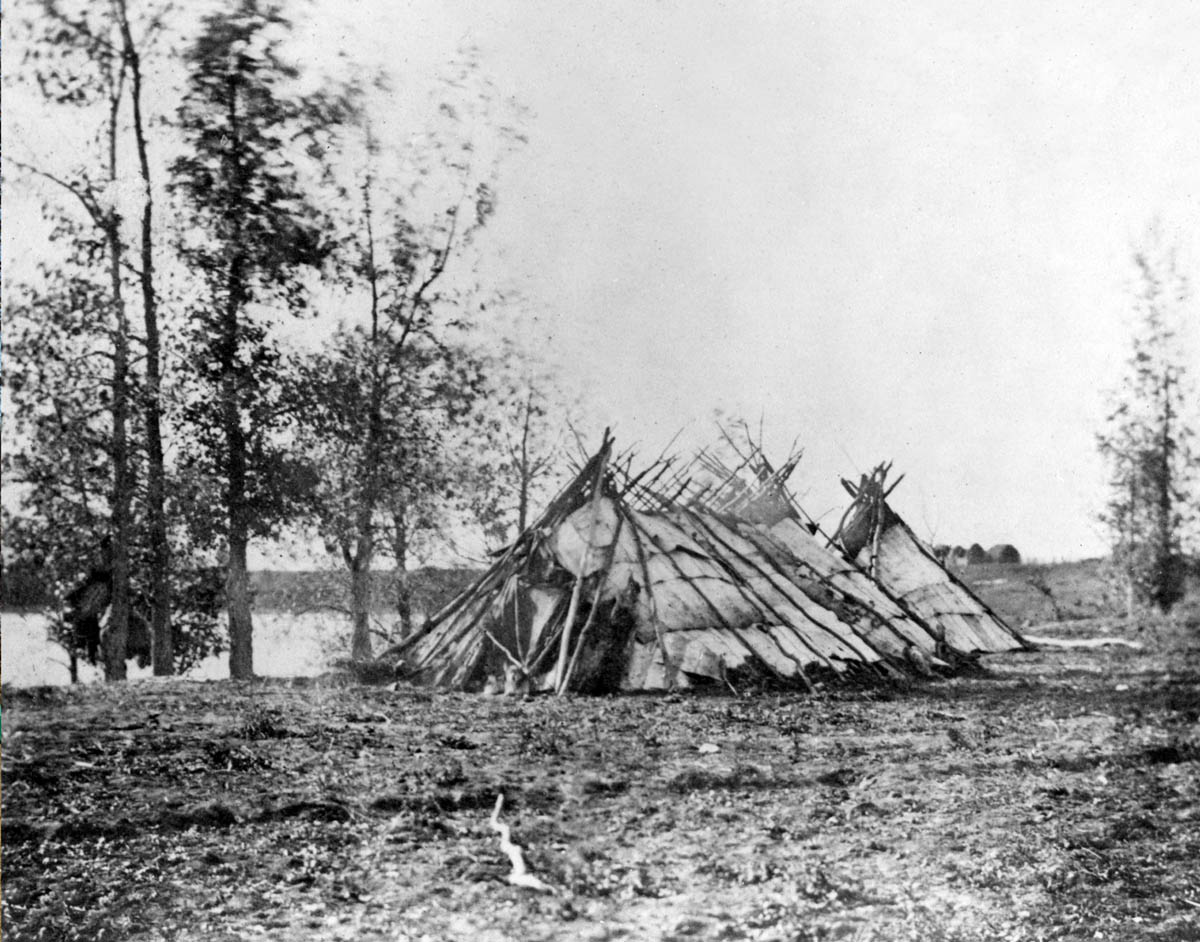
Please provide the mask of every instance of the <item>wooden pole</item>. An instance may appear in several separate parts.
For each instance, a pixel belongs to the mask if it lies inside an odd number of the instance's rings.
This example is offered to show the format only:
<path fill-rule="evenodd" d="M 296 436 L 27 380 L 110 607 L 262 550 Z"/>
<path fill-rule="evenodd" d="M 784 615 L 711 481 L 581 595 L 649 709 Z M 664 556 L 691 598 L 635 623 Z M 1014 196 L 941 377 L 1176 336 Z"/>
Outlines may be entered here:
<path fill-rule="evenodd" d="M 596 585 L 588 617 L 580 632 L 560 687 L 556 693 L 560 694 L 565 693 L 570 683 L 587 636 L 595 621 L 604 586 L 607 582 L 614 562 L 618 542 L 624 522 L 624 517 L 618 515 L 613 537 L 609 547 L 605 564 Z"/>
<path fill-rule="evenodd" d="M 570 640 L 571 628 L 577 613 L 584 579 L 598 523 L 598 514 L 602 491 L 603 477 L 612 443 L 609 437 L 609 430 L 606 428 L 591 495 L 591 527 L 580 558 L 579 569 L 563 626 L 558 658 L 555 670 L 555 689 L 561 697 L 563 691 L 563 681 L 566 673 L 570 651 Z"/>

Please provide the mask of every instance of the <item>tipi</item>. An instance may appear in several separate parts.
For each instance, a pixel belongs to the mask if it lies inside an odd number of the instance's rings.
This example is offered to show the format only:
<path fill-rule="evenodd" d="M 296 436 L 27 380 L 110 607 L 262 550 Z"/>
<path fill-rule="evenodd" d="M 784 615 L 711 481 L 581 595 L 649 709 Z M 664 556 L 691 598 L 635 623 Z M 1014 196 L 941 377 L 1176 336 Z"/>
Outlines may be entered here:
<path fill-rule="evenodd" d="M 884 487 L 890 464 L 879 465 L 871 475 L 862 475 L 859 485 L 841 482 L 853 499 L 833 539 L 843 552 L 884 589 L 933 629 L 948 648 L 967 654 L 1027 649 L 1027 643 L 958 579 L 938 562 L 933 552 L 889 506 L 886 499 L 894 488 Z"/>
<path fill-rule="evenodd" d="M 539 518 L 467 589 L 392 653 L 403 657 L 403 672 L 412 681 L 475 691 L 506 672 L 524 677 L 533 689 L 586 692 L 667 689 L 707 681 L 732 682 L 747 675 L 811 690 L 815 677 L 894 673 L 913 662 L 912 651 L 932 657 L 938 649 L 938 637 L 859 572 L 820 545 L 799 521 L 763 515 L 761 502 L 750 500 L 720 509 L 685 495 L 685 487 L 655 485 L 666 469 L 662 461 L 634 476 L 629 457 L 614 458 L 607 433 L 602 446 Z"/>

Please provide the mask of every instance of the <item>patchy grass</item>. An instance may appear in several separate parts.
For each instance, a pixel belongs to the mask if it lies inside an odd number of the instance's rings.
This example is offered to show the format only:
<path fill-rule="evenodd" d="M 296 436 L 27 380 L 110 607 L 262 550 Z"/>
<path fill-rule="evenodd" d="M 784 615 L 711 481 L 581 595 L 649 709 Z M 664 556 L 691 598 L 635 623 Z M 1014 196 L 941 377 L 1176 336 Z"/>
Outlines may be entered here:
<path fill-rule="evenodd" d="M 985 675 L 892 688 L 802 696 L 680 696 L 517 700 L 304 682 L 158 682 L 3 691 L 4 936 L 10 940 L 475 939 L 1041 940 L 1058 939 L 1185 940 L 1200 936 L 1200 625 L 1146 628 L 1145 648 L 1057 651 L 996 658 Z M 500 791 L 514 840 L 525 847 L 530 870 L 557 889 L 550 895 L 513 887 L 488 816 Z"/>
<path fill-rule="evenodd" d="M 954 570 L 955 574 L 969 585 L 990 606 L 1017 627 L 1033 624 L 1102 617 L 1119 605 L 1104 571 L 1104 560 L 1089 560 L 1043 564 L 979 564 Z"/>

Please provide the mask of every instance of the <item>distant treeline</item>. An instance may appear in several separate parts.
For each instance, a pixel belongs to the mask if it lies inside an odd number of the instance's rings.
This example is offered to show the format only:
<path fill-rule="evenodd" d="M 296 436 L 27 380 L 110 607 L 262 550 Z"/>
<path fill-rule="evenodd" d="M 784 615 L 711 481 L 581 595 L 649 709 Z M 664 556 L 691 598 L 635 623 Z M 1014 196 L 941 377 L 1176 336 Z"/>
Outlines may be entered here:
<path fill-rule="evenodd" d="M 349 575 L 346 571 L 326 570 L 302 571 L 258 571 L 250 574 L 253 603 L 257 610 L 299 612 L 326 609 L 348 609 Z M 413 609 L 418 612 L 434 612 L 470 583 L 480 573 L 470 569 L 426 567 L 407 574 Z M 20 567 L 6 567 L 0 580 L 0 606 L 6 609 L 39 609 L 49 604 L 53 595 L 37 571 Z M 371 583 L 372 608 L 379 610 L 396 609 L 400 582 L 395 571 L 372 572 Z"/>

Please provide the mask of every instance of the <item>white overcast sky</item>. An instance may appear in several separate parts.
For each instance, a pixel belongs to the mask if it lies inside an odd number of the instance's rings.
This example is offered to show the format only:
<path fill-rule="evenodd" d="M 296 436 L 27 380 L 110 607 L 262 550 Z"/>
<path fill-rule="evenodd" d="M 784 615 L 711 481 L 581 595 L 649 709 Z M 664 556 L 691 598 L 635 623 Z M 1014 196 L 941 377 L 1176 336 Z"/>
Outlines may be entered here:
<path fill-rule="evenodd" d="M 1128 348 L 1130 249 L 1156 217 L 1181 246 L 1194 279 L 1200 281 L 1200 10 L 1195 3 L 736 2 L 623 0 L 593 4 L 475 0 L 316 0 L 303 43 L 312 62 L 341 46 L 359 63 L 386 65 L 396 77 L 395 123 L 402 125 L 440 67 L 467 41 L 479 47 L 482 67 L 503 90 L 529 107 L 527 147 L 507 164 L 487 245 L 495 251 L 494 272 L 520 286 L 539 315 L 545 352 L 586 392 L 593 420 L 653 453 L 682 427 L 695 442 L 710 436 L 713 408 L 765 419 L 767 442 L 783 450 L 797 437 L 806 453 L 794 480 L 810 512 L 834 523 L 844 501 L 836 480 L 888 458 L 907 475 L 895 505 L 921 535 L 956 544 L 1009 542 L 1043 560 L 1097 555 L 1105 545 L 1094 517 L 1105 495 L 1093 438 Z"/>
<path fill-rule="evenodd" d="M 682 426 L 703 440 L 714 406 L 765 419 L 768 441 L 784 449 L 797 435 L 807 452 L 795 479 L 814 515 L 843 503 L 836 479 L 888 458 L 909 475 L 896 494 L 897 506 L 920 533 L 947 542 L 1010 542 L 1041 558 L 1079 557 L 1105 550 L 1094 516 L 1105 491 L 1093 439 L 1128 347 L 1130 249 L 1156 217 L 1200 278 L 1200 6 L 1190 3 L 735 3 L 705 2 L 509 3 L 490 0 L 333 4 L 318 30 L 320 44 L 340 33 L 363 61 L 381 61 L 416 85 L 466 39 L 480 47 L 483 65 L 503 89 L 531 107 L 528 146 L 501 180 L 500 210 L 489 244 L 503 248 L 503 265 L 542 309 L 549 351 L 589 393 L 593 413 L 625 439 L 661 445 Z"/>

